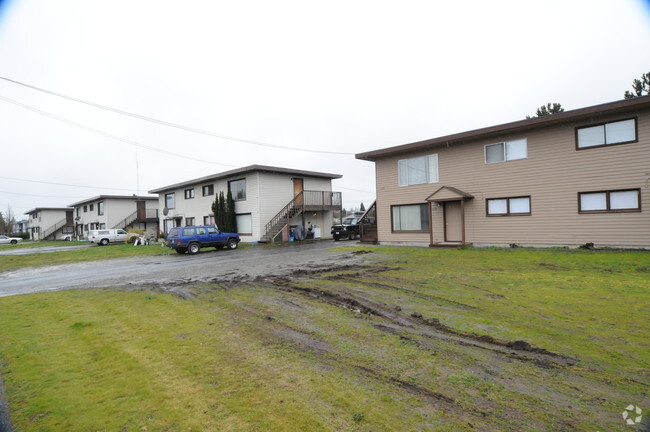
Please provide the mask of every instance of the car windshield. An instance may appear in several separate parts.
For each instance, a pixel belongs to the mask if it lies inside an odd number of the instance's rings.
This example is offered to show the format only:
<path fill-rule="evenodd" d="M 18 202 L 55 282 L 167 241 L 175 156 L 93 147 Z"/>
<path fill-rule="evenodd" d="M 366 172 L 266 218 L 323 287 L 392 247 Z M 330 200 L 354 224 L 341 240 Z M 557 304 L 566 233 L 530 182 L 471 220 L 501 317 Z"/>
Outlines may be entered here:
<path fill-rule="evenodd" d="M 350 218 L 346 218 L 343 220 L 343 224 L 355 224 L 357 219 L 352 217 L 348 217 Z"/>

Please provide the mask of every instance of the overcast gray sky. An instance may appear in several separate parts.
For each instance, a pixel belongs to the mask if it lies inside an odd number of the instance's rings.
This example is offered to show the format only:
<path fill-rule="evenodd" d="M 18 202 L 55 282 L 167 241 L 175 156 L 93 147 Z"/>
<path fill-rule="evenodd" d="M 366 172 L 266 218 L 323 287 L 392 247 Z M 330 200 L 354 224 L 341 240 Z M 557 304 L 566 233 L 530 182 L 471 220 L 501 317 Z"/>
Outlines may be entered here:
<path fill-rule="evenodd" d="M 334 182 L 335 190 L 342 190 L 346 207 L 374 201 L 374 163 L 355 160 L 353 154 L 522 119 L 546 102 L 559 102 L 568 110 L 621 99 L 633 79 L 650 70 L 650 0 L 445 1 L 295 1 L 27 0 L 0 0 L 0 76 L 61 94 L 218 135 L 312 151 L 308 152 L 257 145 L 186 131 L 86 105 L 0 79 L 0 212 L 11 206 L 19 220 L 29 208 L 65 205 L 100 194 L 131 194 L 246 165 L 262 164 L 343 174 L 343 178 Z M 124 139 L 120 140 L 66 123 L 60 119 Z M 187 155 L 193 161 L 169 153 Z"/>

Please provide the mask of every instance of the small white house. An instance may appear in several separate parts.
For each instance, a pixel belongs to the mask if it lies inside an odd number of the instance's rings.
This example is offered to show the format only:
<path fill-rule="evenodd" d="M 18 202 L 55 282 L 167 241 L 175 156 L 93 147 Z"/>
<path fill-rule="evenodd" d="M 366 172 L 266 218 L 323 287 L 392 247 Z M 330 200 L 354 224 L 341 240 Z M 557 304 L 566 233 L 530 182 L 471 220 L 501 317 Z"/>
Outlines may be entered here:
<path fill-rule="evenodd" d="M 73 234 L 73 208 L 60 208 L 42 207 L 33 209 L 25 213 L 29 217 L 28 221 L 31 240 L 60 240 Z"/>
<path fill-rule="evenodd" d="M 160 225 L 166 234 L 174 226 L 207 225 L 214 225 L 212 205 L 221 191 L 225 196 L 229 190 L 234 198 L 238 232 L 244 242 L 271 242 L 281 240 L 287 240 L 290 227 L 300 225 L 311 228 L 316 237 L 330 238 L 330 229 L 333 219 L 333 211 L 341 209 L 341 192 L 332 192 L 331 180 L 343 177 L 341 175 L 259 165 L 253 165 L 159 188 L 148 191 L 159 195 L 159 206 L 162 210 L 160 217 Z"/>
<path fill-rule="evenodd" d="M 142 196 L 99 195 L 70 205 L 73 209 L 75 232 L 78 238 L 86 238 L 89 230 L 104 229 L 121 229 L 136 228 L 144 231 L 149 235 L 158 236 L 158 197 Z"/>

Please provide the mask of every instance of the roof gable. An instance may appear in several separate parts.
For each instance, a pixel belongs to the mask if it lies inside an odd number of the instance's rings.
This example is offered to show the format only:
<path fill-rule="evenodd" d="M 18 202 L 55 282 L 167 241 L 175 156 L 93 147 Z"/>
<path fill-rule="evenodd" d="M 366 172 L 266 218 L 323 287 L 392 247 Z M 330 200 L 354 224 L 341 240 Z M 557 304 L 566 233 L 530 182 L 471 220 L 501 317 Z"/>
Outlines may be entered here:
<path fill-rule="evenodd" d="M 437 202 L 442 201 L 465 200 L 475 198 L 470 194 L 462 191 L 456 188 L 448 186 L 442 186 L 435 192 L 428 197 L 425 201 L 430 201 Z"/>

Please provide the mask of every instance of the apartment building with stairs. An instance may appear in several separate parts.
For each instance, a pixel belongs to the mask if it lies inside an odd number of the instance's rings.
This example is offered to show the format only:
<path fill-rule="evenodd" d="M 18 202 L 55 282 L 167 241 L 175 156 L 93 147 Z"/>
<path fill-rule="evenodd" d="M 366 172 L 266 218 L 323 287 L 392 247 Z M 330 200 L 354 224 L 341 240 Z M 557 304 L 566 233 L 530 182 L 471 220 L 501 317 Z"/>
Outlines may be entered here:
<path fill-rule="evenodd" d="M 101 195 L 80 201 L 70 205 L 73 211 L 74 231 L 76 238 L 85 239 L 90 230 L 103 229 L 126 229 L 133 228 L 145 231 L 147 236 L 157 237 L 159 230 L 158 222 L 159 220 L 158 201 L 157 197 L 132 195 L 128 196 L 120 195 Z"/>
<path fill-rule="evenodd" d="M 300 225 L 311 231 L 316 238 L 331 238 L 330 229 L 336 211 L 340 212 L 342 205 L 341 193 L 332 191 L 332 179 L 341 179 L 342 175 L 261 165 L 253 165 L 158 188 L 148 192 L 159 194 L 160 226 L 165 233 L 174 226 L 203 225 L 214 225 L 212 205 L 220 191 L 226 195 L 229 190 L 235 202 L 238 232 L 244 242 L 272 242 L 287 241 L 292 228 Z"/>
<path fill-rule="evenodd" d="M 37 207 L 25 213 L 28 217 L 28 228 L 31 240 L 61 240 L 74 233 L 73 229 L 74 225 L 73 220 L 73 209 L 69 207 Z"/>

